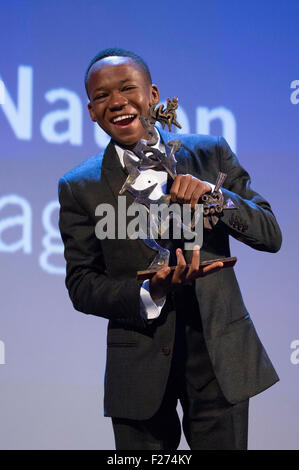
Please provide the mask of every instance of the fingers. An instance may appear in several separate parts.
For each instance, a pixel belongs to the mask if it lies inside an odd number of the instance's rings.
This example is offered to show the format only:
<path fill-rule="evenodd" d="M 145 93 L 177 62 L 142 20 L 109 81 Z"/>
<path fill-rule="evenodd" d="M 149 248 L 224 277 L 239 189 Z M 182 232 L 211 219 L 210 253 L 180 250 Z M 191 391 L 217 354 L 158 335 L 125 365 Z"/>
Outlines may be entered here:
<path fill-rule="evenodd" d="M 161 281 L 166 279 L 170 273 L 171 272 L 171 268 L 169 267 L 165 267 L 163 268 L 158 270 L 155 275 L 155 276 L 151 279 L 156 278 L 157 281 Z"/>
<path fill-rule="evenodd" d="M 173 203 L 186 204 L 190 203 L 193 209 L 194 210 L 197 203 L 200 197 L 207 192 L 210 192 L 211 190 L 210 186 L 198 179 L 189 174 L 184 175 L 180 174 L 176 176 L 176 177 L 170 190 L 171 200 Z"/>
<path fill-rule="evenodd" d="M 192 262 L 188 269 L 186 269 L 186 262 L 181 250 L 177 249 L 177 265 L 174 272 L 171 282 L 173 286 L 180 284 L 190 283 L 196 279 L 202 277 L 212 274 L 218 271 L 223 268 L 224 264 L 220 261 L 212 263 L 209 265 L 204 267 L 200 265 L 200 246 L 196 245 L 193 250 Z"/>
<path fill-rule="evenodd" d="M 172 202 L 177 202 L 181 204 L 183 204 L 187 202 L 187 200 L 185 196 L 188 189 L 188 195 L 191 190 L 191 186 L 192 187 L 192 191 L 189 197 L 190 197 L 196 185 L 196 180 L 192 181 L 193 177 L 190 175 L 178 175 L 175 180 L 174 183 L 174 188 L 172 187 L 170 191 L 171 197 Z"/>
<path fill-rule="evenodd" d="M 181 249 L 177 249 L 176 251 L 177 259 L 177 265 L 175 269 L 173 274 L 171 283 L 172 285 L 181 284 L 183 283 L 186 277 L 186 262 Z"/>
<path fill-rule="evenodd" d="M 160 299 L 165 296 L 166 296 L 170 288 L 171 278 L 172 275 L 170 267 L 164 267 L 156 272 L 156 273 L 152 278 L 149 285 L 150 287 L 150 294 L 152 298 L 154 301 Z"/>
<path fill-rule="evenodd" d="M 203 273 L 200 267 L 200 248 L 197 244 L 193 250 L 192 262 L 188 269 L 186 269 L 187 265 L 185 259 L 183 255 L 182 250 L 178 249 L 176 250 L 177 258 L 177 265 L 174 271 L 173 277 L 171 282 L 173 285 L 186 283 L 191 281 L 197 277 L 199 273 Z"/>
<path fill-rule="evenodd" d="M 224 264 L 221 262 L 215 262 L 211 264 L 202 268 L 201 269 L 201 275 L 198 277 L 205 277 L 206 275 L 214 273 L 218 271 L 223 268 Z"/>
<path fill-rule="evenodd" d="M 175 203 L 176 201 L 177 203 L 177 197 L 176 197 L 179 190 L 181 177 L 183 175 L 177 175 L 171 187 L 170 192 L 171 197 L 171 201 Z"/>
<path fill-rule="evenodd" d="M 195 279 L 198 272 L 200 268 L 200 249 L 199 245 L 195 245 L 193 249 L 193 252 L 192 261 L 186 276 L 187 280 L 191 281 L 191 280 Z"/>
<path fill-rule="evenodd" d="M 159 270 L 153 277 L 150 282 L 150 292 L 153 300 L 155 300 L 166 296 L 170 289 L 182 284 L 190 283 L 198 278 L 207 276 L 216 272 L 223 268 L 224 264 L 220 260 L 204 267 L 200 265 L 200 246 L 194 246 L 191 265 L 187 269 L 187 265 L 181 249 L 176 249 L 177 261 L 177 265 L 172 273 L 171 267 L 165 267 Z"/>
<path fill-rule="evenodd" d="M 195 210 L 197 204 L 199 199 L 204 193 L 201 187 L 197 187 L 192 194 L 190 200 L 191 209 L 194 210 Z"/>

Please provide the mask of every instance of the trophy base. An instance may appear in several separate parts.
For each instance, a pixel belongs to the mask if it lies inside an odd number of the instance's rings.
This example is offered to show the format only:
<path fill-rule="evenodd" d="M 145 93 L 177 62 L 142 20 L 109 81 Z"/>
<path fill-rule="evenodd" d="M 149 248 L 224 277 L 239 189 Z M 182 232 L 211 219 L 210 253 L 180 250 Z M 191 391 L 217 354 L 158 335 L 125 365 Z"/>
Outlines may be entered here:
<path fill-rule="evenodd" d="M 216 262 L 222 262 L 224 266 L 221 269 L 234 266 L 237 260 L 237 257 L 228 257 L 226 258 L 221 258 L 210 260 L 205 261 L 199 264 L 202 268 Z M 136 279 L 139 281 L 143 281 L 149 279 L 150 279 L 156 274 L 158 270 L 146 270 L 142 271 L 137 271 L 137 274 Z M 177 266 L 170 266 L 171 270 L 174 271 L 176 267 Z M 189 269 L 190 265 L 186 265 L 186 270 Z"/>

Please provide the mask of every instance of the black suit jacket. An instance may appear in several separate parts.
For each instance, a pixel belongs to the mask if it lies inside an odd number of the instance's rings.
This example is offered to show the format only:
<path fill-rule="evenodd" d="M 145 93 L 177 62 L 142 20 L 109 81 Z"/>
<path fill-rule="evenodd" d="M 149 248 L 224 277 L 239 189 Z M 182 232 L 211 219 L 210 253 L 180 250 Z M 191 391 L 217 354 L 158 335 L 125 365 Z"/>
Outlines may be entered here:
<path fill-rule="evenodd" d="M 59 182 L 59 197 L 61 206 L 59 226 L 65 247 L 65 257 L 67 265 L 66 283 L 74 308 L 87 314 L 97 315 L 108 319 L 107 350 L 104 408 L 105 415 L 138 419 L 149 419 L 155 412 L 161 403 L 168 378 L 174 340 L 176 317 L 171 301 L 167 301 L 159 317 L 150 324 L 140 316 L 140 283 L 135 280 L 136 271 L 146 269 L 155 253 L 140 240 L 113 239 L 98 240 L 95 235 L 95 226 L 99 218 L 94 214 L 98 204 L 107 203 L 114 205 L 117 219 L 117 201 L 119 190 L 127 177 L 111 141 L 105 151 L 89 159 L 67 173 Z M 217 379 L 227 400 L 232 403 L 237 403 L 266 389 L 279 379 L 257 335 L 249 314 L 243 302 L 233 268 L 228 268 L 196 281 L 195 287 L 203 328 L 204 336 Z M 177 173 L 188 173 L 206 181 L 215 182 L 219 170 L 228 174 L 222 189 L 225 200 L 229 197 L 239 207 L 238 211 L 226 211 L 214 229 L 204 234 L 204 243 L 201 250 L 201 260 L 230 256 L 229 234 L 258 250 L 273 252 L 279 251 L 281 243 L 281 233 L 268 201 L 251 189 L 249 175 L 242 167 L 224 139 L 200 135 L 179 135 L 183 145 L 177 154 Z M 159 131 L 168 151 L 167 142 L 179 136 Z M 133 202 L 133 197 L 127 192 L 127 206 Z"/>

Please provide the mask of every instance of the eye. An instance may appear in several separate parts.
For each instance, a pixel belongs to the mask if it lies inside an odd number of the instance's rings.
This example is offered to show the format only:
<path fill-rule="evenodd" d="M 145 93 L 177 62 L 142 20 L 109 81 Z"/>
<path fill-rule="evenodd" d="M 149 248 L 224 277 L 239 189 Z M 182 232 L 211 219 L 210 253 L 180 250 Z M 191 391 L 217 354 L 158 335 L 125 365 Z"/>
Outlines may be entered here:
<path fill-rule="evenodd" d="M 123 91 L 127 91 L 128 89 L 128 91 L 136 88 L 136 86 L 130 85 L 126 86 L 123 88 Z"/>
<path fill-rule="evenodd" d="M 101 93 L 103 94 L 99 94 L 94 97 L 94 101 L 98 100 L 102 100 L 106 98 L 108 95 L 107 93 Z"/>

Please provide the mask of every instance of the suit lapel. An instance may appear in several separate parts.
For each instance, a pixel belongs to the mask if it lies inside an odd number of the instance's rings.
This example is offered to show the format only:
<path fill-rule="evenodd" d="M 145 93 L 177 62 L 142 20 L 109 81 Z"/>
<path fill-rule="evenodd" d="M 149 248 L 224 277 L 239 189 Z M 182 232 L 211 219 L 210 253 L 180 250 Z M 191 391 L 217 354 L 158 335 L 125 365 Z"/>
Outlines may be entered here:
<path fill-rule="evenodd" d="M 116 218 L 116 224 L 118 224 L 118 199 L 120 190 L 127 177 L 127 173 L 121 164 L 113 143 L 111 140 L 107 147 L 103 158 L 101 174 L 101 191 L 105 198 L 105 202 L 110 204 L 114 207 Z M 134 252 L 134 263 L 141 265 L 146 261 L 144 268 L 152 261 L 156 253 L 155 251 L 151 249 L 140 239 L 132 240 L 132 242 L 136 248 Z M 124 195 L 119 197 L 126 197 L 126 212 L 127 214 L 128 207 L 133 204 L 135 199 L 133 195 L 127 191 L 125 191 Z M 125 218 L 128 222 L 135 217 L 129 217 Z M 124 251 L 121 256 L 125 256 Z"/>
<path fill-rule="evenodd" d="M 111 191 L 111 195 L 114 199 L 114 206 L 117 205 L 118 201 L 119 192 L 121 188 L 127 177 L 127 173 L 121 164 L 113 143 L 111 140 L 104 154 L 102 169 L 102 175 L 105 181 L 109 187 Z M 125 194 L 127 201 L 129 205 L 133 203 L 134 197 L 126 190 Z"/>

